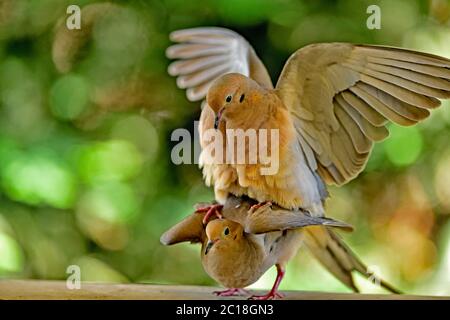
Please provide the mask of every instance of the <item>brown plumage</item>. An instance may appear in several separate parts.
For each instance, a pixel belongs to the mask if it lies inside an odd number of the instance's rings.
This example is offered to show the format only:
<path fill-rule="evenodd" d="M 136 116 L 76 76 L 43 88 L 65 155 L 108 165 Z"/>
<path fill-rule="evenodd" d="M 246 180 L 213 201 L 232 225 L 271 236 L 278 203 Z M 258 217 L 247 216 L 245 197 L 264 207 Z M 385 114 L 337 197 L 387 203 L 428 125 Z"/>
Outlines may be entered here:
<path fill-rule="evenodd" d="M 171 40 L 180 43 L 169 48 L 166 54 L 171 58 L 180 59 L 169 66 L 169 74 L 178 76 L 177 83 L 181 88 L 187 88 L 188 99 L 195 101 L 206 98 L 200 119 L 200 134 L 217 126 L 222 133 L 227 129 L 278 129 L 280 133 L 279 151 L 279 169 L 276 174 L 268 176 L 261 175 L 258 169 L 261 165 L 222 163 L 205 163 L 205 151 L 200 157 L 206 183 L 214 186 L 217 201 L 222 204 L 229 194 L 250 196 L 261 202 L 270 201 L 286 208 L 305 208 L 315 215 L 324 215 L 323 202 L 327 195 L 325 183 L 342 185 L 356 177 L 364 168 L 374 142 L 381 141 L 388 136 L 387 123 L 392 122 L 402 125 L 412 125 L 428 117 L 430 110 L 440 106 L 440 99 L 450 98 L 450 60 L 434 55 L 396 48 L 342 43 L 313 44 L 300 49 L 289 58 L 274 88 L 265 68 L 247 41 L 237 34 L 227 29 L 206 27 L 176 31 L 171 34 Z M 201 143 L 204 149 L 209 142 L 203 139 Z M 230 145 L 224 145 L 225 153 Z"/>
<path fill-rule="evenodd" d="M 328 195 L 325 184 L 342 185 L 355 178 L 364 168 L 374 143 L 385 139 L 389 133 L 386 127 L 389 122 L 407 126 L 412 125 L 428 117 L 431 110 L 441 105 L 439 99 L 450 99 L 450 60 L 446 58 L 399 48 L 343 43 L 312 44 L 294 52 L 285 65 L 274 89 L 266 69 L 246 40 L 234 32 L 226 29 L 205 27 L 176 31 L 171 34 L 171 40 L 179 43 L 168 48 L 167 57 L 179 60 L 170 65 L 169 73 L 177 78 L 179 88 L 186 88 L 188 99 L 196 101 L 206 98 L 200 118 L 199 127 L 202 149 L 200 160 L 206 184 L 213 185 L 217 202 L 223 204 L 229 195 L 246 195 L 260 202 L 268 201 L 289 209 L 302 208 L 319 217 L 325 215 L 324 202 Z M 279 156 L 279 164 L 277 172 L 269 176 L 260 174 L 261 164 L 212 163 L 207 161 L 208 140 L 204 139 L 204 133 L 216 127 L 224 136 L 226 129 L 278 129 L 280 138 L 276 152 Z M 311 244 L 319 238 L 318 245 L 310 245 L 313 251 L 323 261 L 331 261 L 329 256 L 336 253 L 322 251 L 322 244 L 333 243 L 337 241 L 325 228 L 310 228 Z M 223 150 L 226 154 L 232 144 L 224 137 Z M 255 150 L 246 149 L 247 156 Z M 349 263 L 337 267 L 353 265 Z"/>
<path fill-rule="evenodd" d="M 323 265 L 347 286 L 356 291 L 352 276 L 352 271 L 357 271 L 369 278 L 367 269 L 337 235 L 332 232 L 330 228 L 340 228 L 346 230 L 351 230 L 351 226 L 341 222 L 326 218 L 314 217 L 303 211 L 288 211 L 277 207 L 263 206 L 253 211 L 249 208 L 255 203 L 248 199 L 230 197 L 226 202 L 222 211 L 224 219 L 211 220 L 205 227 L 202 222 L 203 216 L 197 213 L 192 214 L 163 234 L 161 241 L 165 246 L 185 241 L 198 242 L 202 244 L 201 254 L 203 267 L 207 273 L 218 282 L 224 286 L 231 289 L 218 293 L 224 295 L 236 293 L 238 288 L 243 288 L 257 281 L 271 266 L 276 265 L 278 272 L 277 280 L 272 290 L 262 298 L 274 298 L 278 296 L 276 291 L 284 273 L 286 264 L 296 253 L 303 239 Z M 381 285 L 394 292 L 398 292 L 393 288 L 381 280 Z M 314 231 L 315 226 L 322 226 L 318 231 Z M 322 233 L 330 233 L 325 238 Z"/>

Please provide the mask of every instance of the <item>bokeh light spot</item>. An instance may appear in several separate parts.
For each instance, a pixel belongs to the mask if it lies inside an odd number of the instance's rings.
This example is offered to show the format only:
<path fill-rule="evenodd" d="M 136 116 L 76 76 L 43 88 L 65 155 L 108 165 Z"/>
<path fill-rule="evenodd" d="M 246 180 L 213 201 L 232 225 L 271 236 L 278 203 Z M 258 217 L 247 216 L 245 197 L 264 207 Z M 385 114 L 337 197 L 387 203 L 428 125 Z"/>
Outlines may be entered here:
<path fill-rule="evenodd" d="M 420 130 L 415 127 L 411 127 L 407 128 L 398 126 L 390 126 L 390 138 L 385 141 L 384 144 L 385 149 L 388 159 L 394 164 L 398 166 L 405 166 L 410 164 L 414 162 L 419 156 L 421 152 L 423 145 L 423 141 Z"/>
<path fill-rule="evenodd" d="M 98 185 L 86 192 L 81 198 L 78 207 L 78 211 L 83 214 L 93 216 L 112 223 L 124 223 L 128 222 L 134 217 L 137 212 L 138 206 L 138 200 L 131 187 L 122 183 L 113 183 L 111 182 Z"/>
<path fill-rule="evenodd" d="M 4 273 L 17 272 L 22 271 L 24 264 L 24 258 L 22 250 L 17 241 L 8 235 L 0 232 L 0 274 Z"/>
<path fill-rule="evenodd" d="M 84 256 L 74 261 L 74 264 L 79 266 L 82 271 L 81 274 L 81 281 L 87 281 L 91 282 L 93 281 L 97 282 L 120 283 L 125 283 L 129 282 L 127 278 L 108 264 L 98 259 L 88 256 Z"/>
<path fill-rule="evenodd" d="M 137 147 L 145 160 L 151 161 L 157 156 L 159 144 L 158 137 L 158 133 L 157 131 L 150 121 L 140 116 L 134 115 L 120 120 L 114 125 L 111 132 L 111 136 L 113 139 L 124 140 L 131 142 Z"/>
<path fill-rule="evenodd" d="M 35 205 L 46 204 L 59 208 L 68 208 L 73 205 L 76 195 L 77 188 L 76 183 L 76 179 L 72 173 L 61 163 L 51 155 L 44 152 L 35 152 L 37 153 L 23 154 L 6 165 L 2 175 L 2 182 L 4 190 L 12 199 L 26 203 Z"/>
<path fill-rule="evenodd" d="M 109 141 L 96 143 L 86 146 L 81 152 L 79 163 L 79 170 L 81 175 L 86 182 L 93 183 L 108 181 L 121 181 L 136 176 L 141 169 L 143 160 L 137 148 L 130 142 L 122 140 L 113 140 Z"/>
<path fill-rule="evenodd" d="M 75 119 L 85 110 L 88 105 L 89 99 L 89 92 L 88 85 L 85 79 L 81 76 L 72 74 L 64 76 L 57 80 L 53 85 L 50 91 L 50 107 L 53 114 L 60 119 L 69 120 Z"/>

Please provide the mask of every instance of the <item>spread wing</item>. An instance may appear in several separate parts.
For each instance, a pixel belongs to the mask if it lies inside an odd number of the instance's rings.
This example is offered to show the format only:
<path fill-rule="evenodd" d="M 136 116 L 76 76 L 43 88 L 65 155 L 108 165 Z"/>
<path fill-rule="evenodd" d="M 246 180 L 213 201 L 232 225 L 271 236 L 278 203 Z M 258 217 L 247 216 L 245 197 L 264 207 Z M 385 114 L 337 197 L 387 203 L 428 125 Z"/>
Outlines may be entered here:
<path fill-rule="evenodd" d="M 311 226 L 324 226 L 338 228 L 348 231 L 352 231 L 353 227 L 346 223 L 329 218 L 323 217 L 315 217 L 310 215 L 306 212 L 300 211 L 290 211 L 278 207 L 273 209 L 266 205 L 259 208 L 256 211 L 248 213 L 244 226 L 246 232 L 256 234 L 267 233 L 267 232 L 287 230 Z"/>
<path fill-rule="evenodd" d="M 266 204 L 254 210 L 250 207 L 257 203 L 249 198 L 242 198 L 229 196 L 222 210 L 224 218 L 240 223 L 244 228 L 247 233 L 258 234 L 276 231 L 280 231 L 318 225 L 343 229 L 346 231 L 353 231 L 352 226 L 346 223 L 329 218 L 321 217 L 314 217 L 303 211 L 299 210 L 286 210 L 280 207 L 270 204 Z"/>
<path fill-rule="evenodd" d="M 227 29 L 214 27 L 200 27 L 175 31 L 170 34 L 170 39 L 177 44 L 171 46 L 167 49 L 166 54 L 169 59 L 179 59 L 170 64 L 168 70 L 169 74 L 177 77 L 177 84 L 179 88 L 186 89 L 187 98 L 191 101 L 198 101 L 204 99 L 211 83 L 217 78 L 228 73 L 240 73 L 253 79 L 262 85 L 268 88 L 274 88 L 266 69 L 248 42 L 241 36 L 233 31 Z"/>
<path fill-rule="evenodd" d="M 276 87 L 277 93 L 291 112 L 298 135 L 298 139 L 311 169 L 317 170 L 327 183 L 343 184 L 354 178 L 363 170 L 374 142 L 384 140 L 389 133 L 385 125 L 390 122 L 406 126 L 412 125 L 428 117 L 431 110 L 441 105 L 439 99 L 446 99 L 450 97 L 450 60 L 439 56 L 397 48 L 339 43 L 327 43 L 310 45 L 295 52 L 286 63 Z"/>

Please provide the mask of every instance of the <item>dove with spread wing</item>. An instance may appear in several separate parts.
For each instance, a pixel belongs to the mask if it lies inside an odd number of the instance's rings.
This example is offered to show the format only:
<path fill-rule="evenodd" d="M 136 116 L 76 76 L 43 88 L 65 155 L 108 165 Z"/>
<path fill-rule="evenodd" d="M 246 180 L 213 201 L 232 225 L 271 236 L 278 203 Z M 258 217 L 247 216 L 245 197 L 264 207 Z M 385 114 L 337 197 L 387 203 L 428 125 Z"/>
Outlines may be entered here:
<path fill-rule="evenodd" d="M 176 44 L 169 47 L 166 53 L 169 58 L 176 59 L 169 67 L 169 74 L 177 77 L 177 85 L 185 90 L 190 101 L 204 100 L 199 126 L 201 153 L 200 160 L 206 184 L 213 186 L 218 204 L 200 210 L 206 211 L 204 222 L 213 214 L 220 215 L 220 209 L 230 195 L 249 196 L 262 204 L 273 203 L 288 209 L 302 208 L 317 218 L 325 215 L 324 203 L 328 196 L 327 184 L 343 185 L 355 178 L 364 168 L 374 144 L 388 137 L 387 124 L 392 123 L 405 126 L 411 126 L 427 118 L 432 110 L 440 106 L 440 99 L 450 99 L 450 59 L 438 56 L 400 48 L 344 43 L 329 43 L 311 44 L 294 52 L 287 61 L 274 87 L 265 67 L 248 42 L 238 34 L 228 29 L 207 27 L 174 31 L 170 37 Z M 209 139 L 203 134 L 213 129 L 221 133 L 224 141 L 222 148 L 225 153 L 234 147 L 234 141 L 228 141 L 227 130 L 263 130 L 278 130 L 278 140 L 276 146 L 278 169 L 274 174 L 265 175 L 260 172 L 264 163 L 206 162 Z M 310 241 L 316 256 L 338 270 L 352 264 L 352 259 L 345 248 L 337 241 L 334 232 L 321 226 L 310 230 Z M 282 277 L 285 265 L 278 265 L 278 278 Z M 256 151 L 245 146 L 246 157 Z"/>
<path fill-rule="evenodd" d="M 389 133 L 386 127 L 389 122 L 407 126 L 413 125 L 429 116 L 431 110 L 440 106 L 440 99 L 450 98 L 450 60 L 446 58 L 399 48 L 343 43 L 312 44 L 298 50 L 288 59 L 274 89 L 267 70 L 250 45 L 243 37 L 230 30 L 213 27 L 202 27 L 176 31 L 171 34 L 171 40 L 178 43 L 167 48 L 167 57 L 178 60 L 169 65 L 169 74 L 177 77 L 177 85 L 185 90 L 190 101 L 206 100 L 201 113 L 199 127 L 202 148 L 209 142 L 202 139 L 202 132 L 215 128 L 224 133 L 224 148 L 227 149 L 225 129 L 275 129 L 280 131 L 277 147 L 279 154 L 279 168 L 274 175 L 263 175 L 257 170 L 258 164 L 212 163 L 203 164 L 203 173 L 207 185 L 213 185 L 217 202 L 222 205 L 229 194 L 246 195 L 261 202 L 270 201 L 288 209 L 303 208 L 318 216 L 324 215 L 323 203 L 327 197 L 326 184 L 342 185 L 353 179 L 363 170 L 375 142 L 385 139 Z M 202 150 L 200 164 L 205 154 Z"/>

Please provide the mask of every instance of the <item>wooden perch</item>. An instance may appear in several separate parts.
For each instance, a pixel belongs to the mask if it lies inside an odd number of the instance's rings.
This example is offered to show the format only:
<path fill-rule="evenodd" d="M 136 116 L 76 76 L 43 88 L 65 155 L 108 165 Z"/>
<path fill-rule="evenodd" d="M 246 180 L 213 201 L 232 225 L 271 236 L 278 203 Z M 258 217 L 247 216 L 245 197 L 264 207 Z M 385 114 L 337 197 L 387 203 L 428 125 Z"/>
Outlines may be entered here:
<path fill-rule="evenodd" d="M 31 299 L 54 300 L 71 300 L 75 299 L 98 300 L 120 300 L 124 299 L 151 300 L 215 300 L 234 299 L 241 300 L 246 297 L 217 297 L 211 293 L 219 288 L 213 287 L 193 286 L 158 285 L 148 284 L 104 284 L 82 283 L 80 289 L 67 289 L 65 281 L 20 280 L 0 280 L 0 299 Z M 297 291 L 282 291 L 285 295 L 285 299 L 298 300 L 346 300 L 350 299 L 365 300 L 369 299 L 384 300 L 437 299 L 443 299 L 450 300 L 450 297 L 399 295 L 369 294 L 337 293 Z"/>

